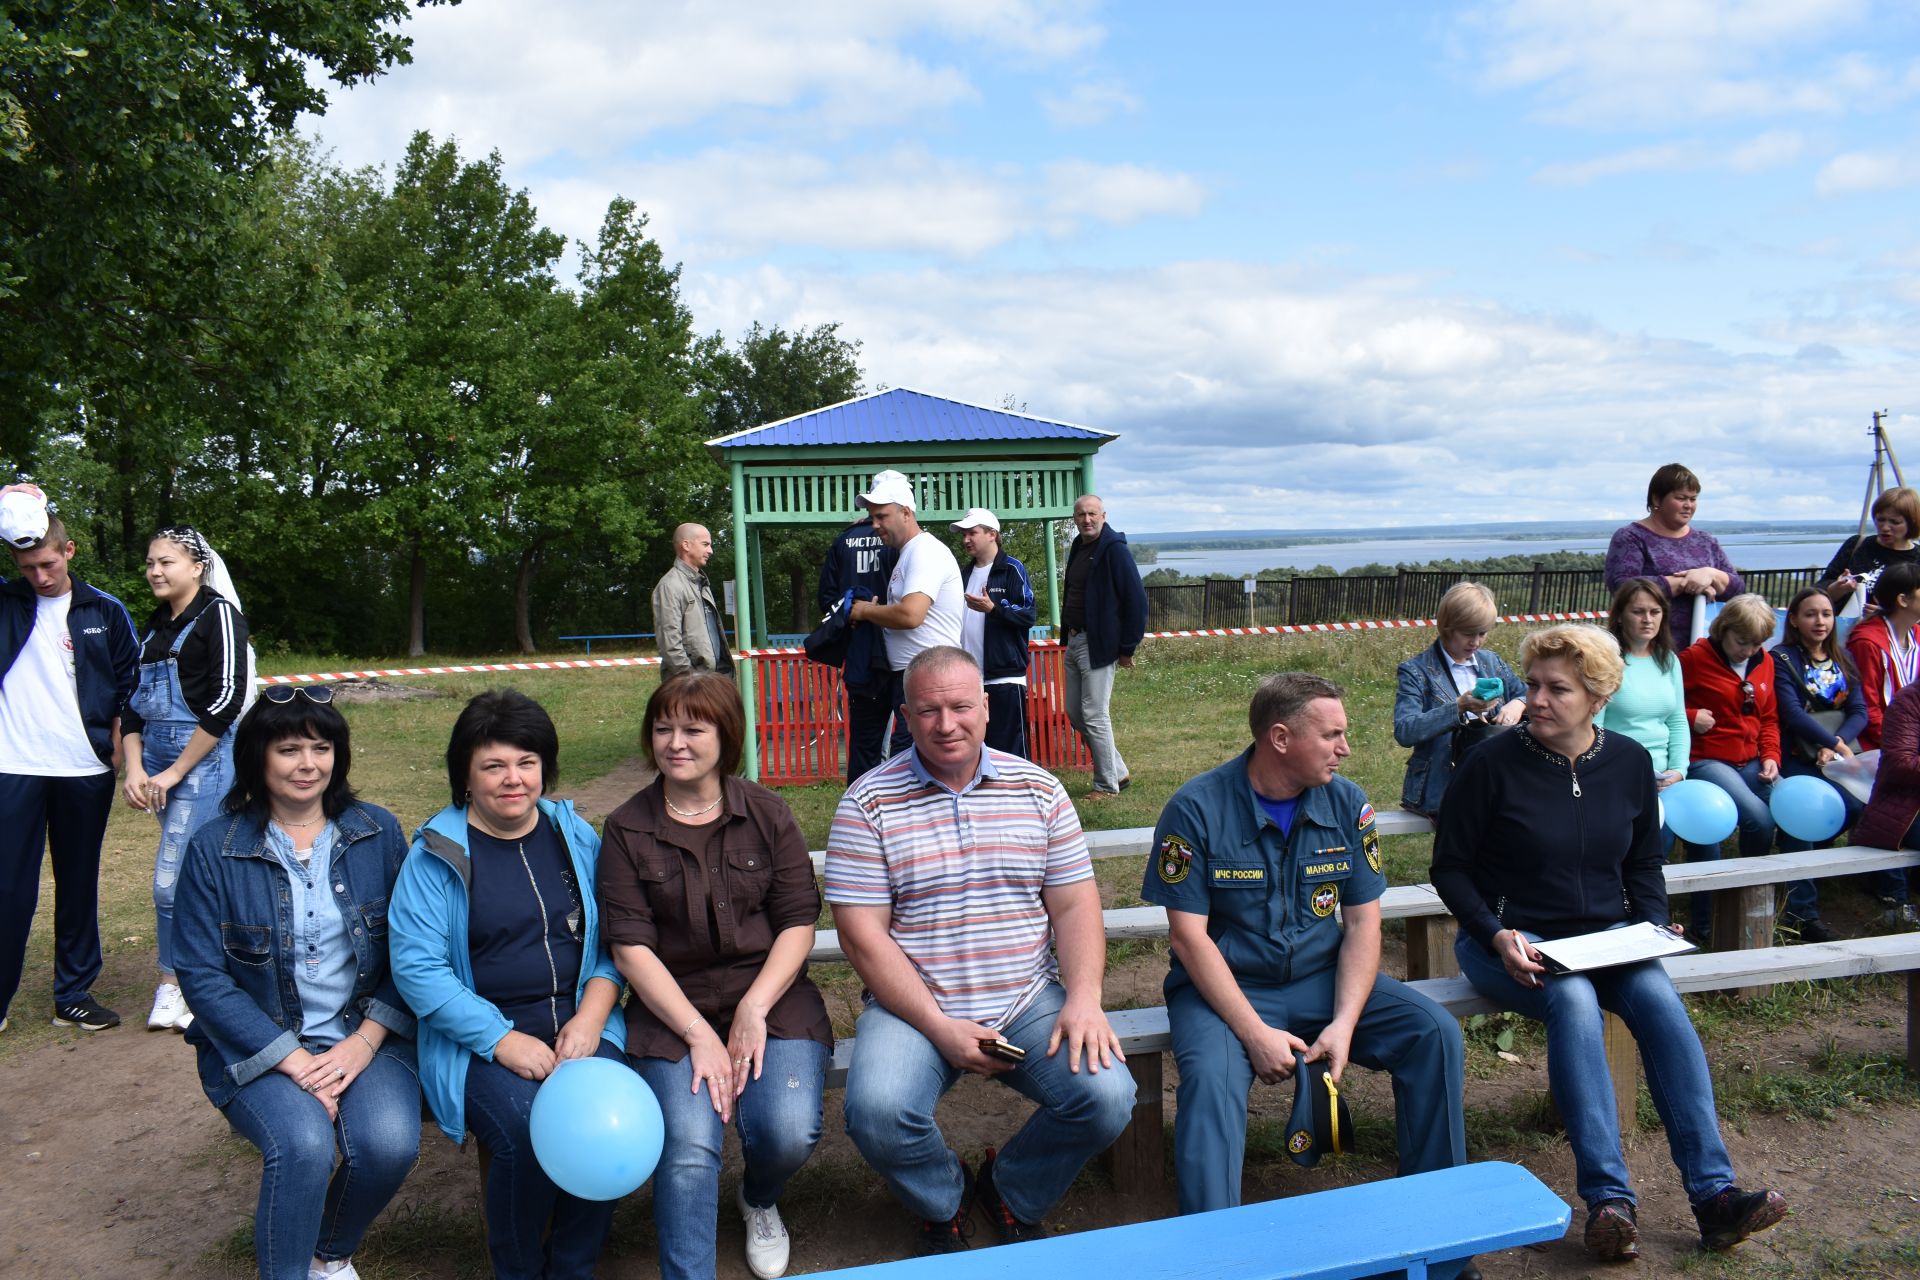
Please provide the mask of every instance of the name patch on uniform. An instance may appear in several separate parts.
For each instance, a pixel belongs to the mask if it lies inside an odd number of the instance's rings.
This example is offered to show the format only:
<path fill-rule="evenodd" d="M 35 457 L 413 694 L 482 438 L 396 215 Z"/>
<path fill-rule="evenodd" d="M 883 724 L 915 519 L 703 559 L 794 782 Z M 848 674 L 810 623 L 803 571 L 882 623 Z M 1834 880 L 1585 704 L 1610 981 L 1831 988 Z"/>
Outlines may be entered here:
<path fill-rule="evenodd" d="M 1192 845 L 1179 835 L 1170 834 L 1163 839 L 1156 855 L 1156 863 L 1160 877 L 1166 884 L 1179 884 L 1188 876 L 1193 855 Z"/>
<path fill-rule="evenodd" d="M 1377 831 L 1368 831 L 1363 837 L 1363 849 L 1370 868 L 1377 873 L 1381 868 L 1380 838 Z"/>
<path fill-rule="evenodd" d="M 1264 882 L 1266 877 L 1265 867 L 1237 867 L 1217 866 L 1212 869 L 1213 883 L 1217 885 L 1234 885 L 1255 884 Z"/>
<path fill-rule="evenodd" d="M 1350 859 L 1342 857 L 1326 861 L 1308 864 L 1303 867 L 1303 876 L 1309 879 L 1315 879 L 1338 875 L 1342 876 L 1350 874 L 1352 867 Z"/>
<path fill-rule="evenodd" d="M 1375 822 L 1376 814 L 1373 806 L 1369 803 L 1364 803 L 1356 819 L 1356 828 L 1362 830 Z"/>
<path fill-rule="evenodd" d="M 1339 886 L 1333 882 L 1316 888 L 1311 899 L 1311 907 L 1315 916 L 1323 918 L 1331 915 L 1339 903 Z"/>

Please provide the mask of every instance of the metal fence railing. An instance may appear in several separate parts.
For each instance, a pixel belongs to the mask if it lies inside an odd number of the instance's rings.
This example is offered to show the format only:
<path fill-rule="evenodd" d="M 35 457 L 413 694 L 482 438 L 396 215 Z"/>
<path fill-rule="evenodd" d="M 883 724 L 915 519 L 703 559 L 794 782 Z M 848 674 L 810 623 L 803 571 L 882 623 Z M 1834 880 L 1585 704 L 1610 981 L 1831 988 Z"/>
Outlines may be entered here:
<path fill-rule="evenodd" d="M 1147 585 L 1149 631 L 1245 626 L 1269 626 L 1368 619 L 1432 618 L 1446 589 L 1463 580 L 1479 581 L 1493 591 L 1500 613 L 1543 613 L 1605 610 L 1610 598 L 1600 569 L 1550 570 L 1538 565 L 1531 570 L 1471 574 L 1412 570 L 1375 576 L 1266 578 L 1256 580 L 1254 594 L 1246 595 L 1243 579 L 1212 579 L 1201 582 Z M 1819 567 L 1741 571 L 1748 588 L 1781 607 L 1797 590 L 1818 580 Z"/>

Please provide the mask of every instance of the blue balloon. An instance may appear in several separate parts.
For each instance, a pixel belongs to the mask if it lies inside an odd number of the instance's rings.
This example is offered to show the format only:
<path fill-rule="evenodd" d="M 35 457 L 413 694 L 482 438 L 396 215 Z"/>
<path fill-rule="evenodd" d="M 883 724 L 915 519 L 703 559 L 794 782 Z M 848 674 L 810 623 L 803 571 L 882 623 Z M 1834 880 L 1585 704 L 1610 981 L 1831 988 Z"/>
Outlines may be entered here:
<path fill-rule="evenodd" d="M 584 1200 L 616 1200 L 636 1190 L 651 1176 L 662 1152 L 665 1121 L 658 1101 L 643 1079 L 626 1064 L 599 1057 L 563 1061 L 539 1088 L 530 1112 L 531 1139 L 537 1159 L 552 1181 L 567 1192 Z"/>
<path fill-rule="evenodd" d="M 1693 845 L 1717 845 L 1735 830 L 1738 822 L 1738 812 L 1731 797 L 1718 787 L 1702 779 L 1685 779 L 1660 793 L 1666 812 L 1666 825 L 1680 839 Z"/>
<path fill-rule="evenodd" d="M 1780 779 L 1774 784 L 1769 807 L 1778 827 L 1792 836 L 1810 842 L 1824 841 L 1838 833 L 1845 824 L 1846 804 L 1837 789 L 1823 779 L 1807 775 L 1798 775 Z"/>

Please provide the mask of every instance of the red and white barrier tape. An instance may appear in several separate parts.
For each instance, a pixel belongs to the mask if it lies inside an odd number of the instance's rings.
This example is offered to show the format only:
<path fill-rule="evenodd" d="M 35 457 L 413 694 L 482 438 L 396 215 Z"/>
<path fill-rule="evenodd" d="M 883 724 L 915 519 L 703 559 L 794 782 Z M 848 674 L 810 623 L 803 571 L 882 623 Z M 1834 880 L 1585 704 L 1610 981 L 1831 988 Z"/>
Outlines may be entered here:
<path fill-rule="evenodd" d="M 266 676 L 257 678 L 260 685 L 308 684 L 396 677 L 557 670 L 602 669 L 658 666 L 663 661 L 658 657 L 537 661 L 375 669 Z M 1435 619 L 1412 619 L 1298 624 L 1261 627 L 1219 628 L 1149 632 L 1142 639 L 1309 634 L 1430 628 L 1436 624 Z M 1606 620 L 1606 611 L 1504 615 L 1494 619 L 1500 623 L 1540 623 Z M 736 653 L 736 658 L 799 655 L 805 652 L 799 647 L 749 649 Z M 1042 646 L 1059 647 L 1061 641 L 1037 641 Z"/>

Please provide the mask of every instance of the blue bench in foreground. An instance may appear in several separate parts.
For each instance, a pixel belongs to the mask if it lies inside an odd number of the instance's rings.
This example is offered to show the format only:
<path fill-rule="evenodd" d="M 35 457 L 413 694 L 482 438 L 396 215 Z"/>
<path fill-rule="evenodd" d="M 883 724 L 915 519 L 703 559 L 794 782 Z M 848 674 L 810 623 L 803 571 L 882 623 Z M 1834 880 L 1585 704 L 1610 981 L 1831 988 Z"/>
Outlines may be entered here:
<path fill-rule="evenodd" d="M 1333 1189 L 1211 1212 L 1088 1231 L 1026 1243 L 817 1273 L 821 1280 L 1011 1280 L 1015 1277 L 1152 1277 L 1156 1280 L 1349 1280 L 1404 1269 L 1410 1280 L 1448 1280 L 1464 1259 L 1513 1247 L 1558 1240 L 1565 1235 L 1572 1215 L 1568 1205 L 1522 1166 L 1503 1162 L 1482 1162 L 1434 1172 Z"/>

